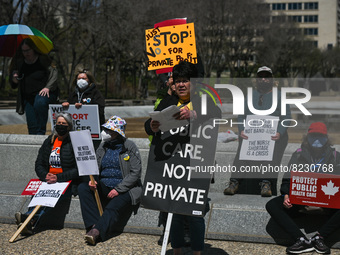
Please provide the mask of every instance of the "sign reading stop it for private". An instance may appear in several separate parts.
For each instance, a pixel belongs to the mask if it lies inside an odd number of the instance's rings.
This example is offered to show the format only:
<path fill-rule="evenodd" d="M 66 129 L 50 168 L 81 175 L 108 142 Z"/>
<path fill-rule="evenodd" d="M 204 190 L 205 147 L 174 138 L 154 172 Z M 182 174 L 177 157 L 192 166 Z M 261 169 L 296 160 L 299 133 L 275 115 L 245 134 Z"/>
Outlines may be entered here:
<path fill-rule="evenodd" d="M 193 22 L 188 24 L 162 27 L 157 27 L 153 29 L 149 29 L 145 31 L 146 43 L 146 50 L 148 58 L 148 70 L 154 70 L 172 67 L 177 64 L 181 61 L 187 61 L 196 64 L 197 60 L 196 46 L 195 37 L 194 26 Z"/>

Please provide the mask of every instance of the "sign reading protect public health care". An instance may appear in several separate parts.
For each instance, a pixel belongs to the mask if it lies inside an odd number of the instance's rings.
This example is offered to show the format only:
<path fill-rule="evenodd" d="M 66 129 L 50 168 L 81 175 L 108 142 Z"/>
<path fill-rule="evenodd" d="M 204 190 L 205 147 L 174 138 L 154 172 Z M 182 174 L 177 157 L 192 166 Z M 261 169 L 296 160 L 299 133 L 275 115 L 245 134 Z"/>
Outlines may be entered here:
<path fill-rule="evenodd" d="M 154 70 L 166 68 L 175 66 L 177 64 L 181 61 L 187 61 L 197 65 L 197 58 L 194 25 L 192 22 L 187 24 L 170 26 L 162 27 L 157 27 L 153 29 L 149 29 L 145 31 L 146 43 L 146 50 L 148 58 L 148 70 Z"/>
<path fill-rule="evenodd" d="M 331 208 L 340 209 L 340 193 L 339 189 L 340 185 L 340 176 L 338 175 L 318 173 L 304 172 L 291 172 L 290 193 L 290 200 L 292 204 L 297 204 L 310 206 Z"/>

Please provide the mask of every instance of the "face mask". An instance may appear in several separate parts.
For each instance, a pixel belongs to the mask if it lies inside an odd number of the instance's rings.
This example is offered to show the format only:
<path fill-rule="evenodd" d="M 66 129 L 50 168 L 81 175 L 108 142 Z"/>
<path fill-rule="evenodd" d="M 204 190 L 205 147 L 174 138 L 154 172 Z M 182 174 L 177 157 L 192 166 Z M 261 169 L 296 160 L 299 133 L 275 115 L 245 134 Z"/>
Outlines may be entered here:
<path fill-rule="evenodd" d="M 57 125 L 56 124 L 55 129 L 58 134 L 58 135 L 63 136 L 66 134 L 67 134 L 68 130 L 68 126 L 64 125 Z"/>
<path fill-rule="evenodd" d="M 102 141 L 107 142 L 105 141 L 110 141 L 111 139 L 111 135 L 109 134 L 104 130 L 101 132 Z"/>
<path fill-rule="evenodd" d="M 77 85 L 80 89 L 84 89 L 88 86 L 88 82 L 87 81 L 83 79 L 79 79 L 78 81 L 77 79 Z"/>
<path fill-rule="evenodd" d="M 307 137 L 309 145 L 314 148 L 321 148 L 326 144 L 328 140 L 327 136 L 317 135 L 308 135 L 308 137 Z"/>

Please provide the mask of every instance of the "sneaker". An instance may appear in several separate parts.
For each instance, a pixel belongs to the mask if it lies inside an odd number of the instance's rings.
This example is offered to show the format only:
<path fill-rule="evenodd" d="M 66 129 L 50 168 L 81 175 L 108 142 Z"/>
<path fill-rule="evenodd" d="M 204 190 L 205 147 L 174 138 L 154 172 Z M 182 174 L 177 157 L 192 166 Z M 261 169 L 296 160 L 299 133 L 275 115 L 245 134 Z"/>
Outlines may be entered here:
<path fill-rule="evenodd" d="M 261 196 L 264 197 L 271 197 L 272 195 L 271 187 L 271 183 L 269 181 L 265 180 L 264 180 L 258 184 L 261 186 Z"/>
<path fill-rule="evenodd" d="M 314 248 L 318 253 L 325 254 L 330 254 L 330 248 L 325 245 L 323 237 L 318 234 L 315 234 L 311 239 L 312 244 Z"/>
<path fill-rule="evenodd" d="M 296 243 L 286 249 L 286 252 L 289 254 L 301 254 L 299 253 L 309 252 L 314 250 L 314 248 L 311 241 L 306 239 L 307 238 L 301 237 L 297 239 Z"/>
<path fill-rule="evenodd" d="M 235 195 L 233 194 L 237 193 L 238 189 L 239 189 L 239 185 L 238 181 L 234 180 L 230 180 L 230 181 L 227 187 L 224 191 L 224 193 L 223 191 L 224 195 Z"/>
<path fill-rule="evenodd" d="M 21 212 L 16 212 L 15 214 L 16 224 L 18 225 L 23 222 L 22 220 L 22 216 Z"/>
<path fill-rule="evenodd" d="M 86 233 L 84 239 L 85 237 L 86 242 L 87 242 L 91 245 L 96 245 L 96 244 L 98 241 L 99 236 L 100 232 L 96 228 L 92 228 L 89 232 Z"/>

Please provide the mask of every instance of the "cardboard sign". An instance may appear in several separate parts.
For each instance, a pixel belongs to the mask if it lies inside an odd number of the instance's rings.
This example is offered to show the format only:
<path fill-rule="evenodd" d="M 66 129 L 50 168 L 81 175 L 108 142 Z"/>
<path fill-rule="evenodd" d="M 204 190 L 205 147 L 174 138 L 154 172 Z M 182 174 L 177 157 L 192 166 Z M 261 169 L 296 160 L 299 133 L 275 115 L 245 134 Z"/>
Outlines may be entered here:
<path fill-rule="evenodd" d="M 99 175 L 99 171 L 95 152 L 93 144 L 89 130 L 85 130 L 81 131 L 74 131 L 70 132 L 70 136 L 78 168 L 79 176 L 90 175 Z"/>
<path fill-rule="evenodd" d="M 192 22 L 187 24 L 170 26 L 161 27 L 157 27 L 152 29 L 145 30 L 146 44 L 146 50 L 148 58 L 148 70 L 154 70 L 167 68 L 172 67 L 179 63 L 181 61 L 187 61 L 197 65 L 197 58 L 194 25 Z"/>
<path fill-rule="evenodd" d="M 78 109 L 74 105 L 70 105 L 66 111 L 61 105 L 55 104 L 49 104 L 49 110 L 51 124 L 51 128 L 55 127 L 57 113 L 62 112 L 67 112 L 71 114 L 73 119 L 74 130 L 77 131 L 86 130 L 90 130 L 92 139 L 95 140 L 99 140 L 101 139 L 100 135 L 101 131 L 100 129 L 99 118 L 98 105 L 82 105 L 82 107 Z"/>
<path fill-rule="evenodd" d="M 209 166 L 214 165 L 218 127 L 213 127 L 212 120 L 201 124 L 192 124 L 176 128 L 166 132 L 162 132 L 162 136 L 154 137 L 150 149 L 147 170 L 144 182 L 141 206 L 145 208 L 179 214 L 200 216 L 203 217 L 205 213 L 207 199 L 211 178 L 211 173 L 205 169 Z"/>
<path fill-rule="evenodd" d="M 244 133 L 248 136 L 247 140 L 243 139 L 240 152 L 240 160 L 268 161 L 272 161 L 275 142 L 271 138 L 271 136 L 275 135 L 277 131 L 277 127 L 279 118 L 274 116 L 265 116 L 251 115 L 247 115 L 245 125 Z"/>
<path fill-rule="evenodd" d="M 42 183 L 42 181 L 38 179 L 31 179 L 21 194 L 22 195 L 33 195 L 37 193 L 35 192 L 37 192 L 39 188 Z"/>
<path fill-rule="evenodd" d="M 318 173 L 306 172 L 295 172 L 291 171 L 290 194 L 290 199 L 291 203 L 296 204 L 311 206 L 331 208 L 340 209 L 340 193 L 339 189 L 340 185 L 340 176 L 338 175 Z"/>
<path fill-rule="evenodd" d="M 58 201 L 61 196 L 65 191 L 68 187 L 71 182 L 71 181 L 67 182 L 63 182 L 51 184 L 49 184 L 46 182 L 42 182 L 42 183 L 28 206 L 29 207 L 33 207 L 38 205 L 50 207 L 54 207 Z"/>

